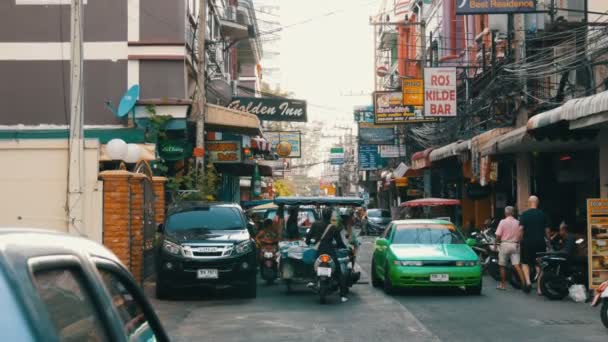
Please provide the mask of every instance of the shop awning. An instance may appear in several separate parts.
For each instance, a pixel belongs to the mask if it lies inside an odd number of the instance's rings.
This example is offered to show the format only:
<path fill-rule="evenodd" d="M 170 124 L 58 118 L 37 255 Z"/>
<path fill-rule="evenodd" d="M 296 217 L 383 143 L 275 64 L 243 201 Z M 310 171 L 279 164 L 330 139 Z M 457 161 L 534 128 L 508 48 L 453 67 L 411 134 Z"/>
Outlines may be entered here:
<path fill-rule="evenodd" d="M 482 156 L 524 152 L 541 152 L 562 151 L 567 150 L 572 151 L 593 148 L 595 145 L 594 139 L 581 139 L 577 140 L 573 139 L 545 139 L 539 140 L 530 135 L 526 127 L 522 126 L 510 132 L 493 139 L 486 144 L 482 146 L 481 151 Z"/>
<path fill-rule="evenodd" d="M 429 156 L 431 162 L 434 162 L 452 157 L 457 156 L 461 153 L 470 150 L 470 140 L 465 141 L 458 141 L 444 146 L 433 150 Z"/>
<path fill-rule="evenodd" d="M 241 134 L 249 135 L 251 136 L 262 135 L 260 127 L 260 121 L 256 115 L 231 109 L 224 107 L 211 104 L 207 104 L 207 109 L 205 117 L 205 122 L 210 130 L 223 130 Z"/>
<path fill-rule="evenodd" d="M 456 199 L 432 198 L 423 198 L 421 199 L 413 200 L 404 202 L 399 206 L 404 207 L 425 207 L 446 206 L 459 206 L 461 202 Z"/>
<path fill-rule="evenodd" d="M 570 122 L 570 129 L 594 128 L 599 125 L 608 123 L 608 91 L 605 91 L 598 94 L 583 98 L 568 101 L 563 111 L 563 117 Z M 571 101 L 572 105 L 568 105 Z"/>
<path fill-rule="evenodd" d="M 217 171 L 221 173 L 231 174 L 232 175 L 245 177 L 254 175 L 255 162 L 251 161 L 246 161 L 239 163 L 215 163 L 214 165 Z M 258 168 L 262 176 L 272 177 L 272 168 L 264 164 L 258 163 Z"/>
<path fill-rule="evenodd" d="M 563 112 L 563 107 L 561 106 L 551 110 L 537 114 L 530 118 L 527 123 L 527 130 L 533 130 L 549 126 L 559 122 L 563 120 L 562 114 Z"/>
<path fill-rule="evenodd" d="M 272 148 L 270 143 L 265 139 L 261 137 L 254 137 L 252 138 L 251 139 L 251 148 L 263 152 L 270 152 Z"/>
<path fill-rule="evenodd" d="M 419 170 L 430 166 L 430 161 L 429 156 L 433 150 L 433 148 L 427 148 L 427 149 L 417 152 L 412 155 L 412 166 L 411 168 L 415 170 Z"/>

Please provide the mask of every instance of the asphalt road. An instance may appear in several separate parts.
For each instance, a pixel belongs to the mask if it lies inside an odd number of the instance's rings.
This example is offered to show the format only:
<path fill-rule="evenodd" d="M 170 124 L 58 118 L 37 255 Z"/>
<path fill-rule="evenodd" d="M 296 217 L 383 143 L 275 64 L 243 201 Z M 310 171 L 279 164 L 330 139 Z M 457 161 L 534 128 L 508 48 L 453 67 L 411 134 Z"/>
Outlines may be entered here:
<path fill-rule="evenodd" d="M 147 284 L 146 290 L 171 337 L 176 341 L 265 341 L 307 341 L 357 342 L 370 341 L 581 341 L 608 341 L 608 330 L 601 324 L 598 310 L 587 305 L 565 300 L 556 302 L 531 294 L 527 295 L 511 288 L 500 292 L 495 289 L 496 284 L 491 278 L 485 277 L 483 296 L 466 296 L 460 290 L 448 291 L 443 290 L 407 291 L 388 297 L 382 291 L 371 286 L 368 277 L 373 239 L 364 237 L 359 261 L 364 272 L 361 282 L 353 287 L 349 302 L 341 304 L 336 293 L 328 305 L 319 305 L 317 296 L 304 287 L 293 294 L 287 294 L 284 287 L 280 285 L 267 286 L 259 283 L 258 298 L 253 300 L 235 299 L 235 294 L 231 290 L 212 293 L 203 290 L 187 293 L 170 301 L 159 301 L 153 298 L 153 284 Z"/>

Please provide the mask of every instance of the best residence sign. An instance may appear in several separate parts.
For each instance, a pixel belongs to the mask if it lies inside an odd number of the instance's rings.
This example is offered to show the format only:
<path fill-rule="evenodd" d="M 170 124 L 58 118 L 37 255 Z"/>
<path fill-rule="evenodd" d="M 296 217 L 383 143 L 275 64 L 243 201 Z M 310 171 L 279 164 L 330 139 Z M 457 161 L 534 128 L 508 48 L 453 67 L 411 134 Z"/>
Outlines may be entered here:
<path fill-rule="evenodd" d="M 452 67 L 444 68 L 425 68 L 424 73 L 424 82 L 425 86 L 424 93 L 424 113 L 425 117 L 453 117 L 457 115 L 456 86 L 456 68 Z"/>
<path fill-rule="evenodd" d="M 266 98 L 244 97 L 234 97 L 227 107 L 231 109 L 247 112 L 256 115 L 260 120 L 269 121 L 307 122 L 306 101 L 281 98 Z"/>
<path fill-rule="evenodd" d="M 481 14 L 498 14 L 517 13 L 536 12 L 536 0 L 456 0 L 457 7 L 456 10 L 456 15 Z"/>

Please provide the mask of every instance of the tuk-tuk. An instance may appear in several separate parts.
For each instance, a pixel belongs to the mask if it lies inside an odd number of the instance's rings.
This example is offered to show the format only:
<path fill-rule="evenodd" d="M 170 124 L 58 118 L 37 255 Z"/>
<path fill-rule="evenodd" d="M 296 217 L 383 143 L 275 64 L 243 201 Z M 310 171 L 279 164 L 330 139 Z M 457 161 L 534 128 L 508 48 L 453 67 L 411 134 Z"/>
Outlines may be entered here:
<path fill-rule="evenodd" d="M 279 259 L 279 270 L 280 276 L 287 288 L 288 293 L 292 291 L 292 286 L 297 283 L 308 283 L 315 282 L 318 278 L 314 265 L 317 260 L 317 252 L 314 246 L 307 246 L 303 238 L 296 241 L 282 241 L 279 245 L 280 254 Z M 305 207 L 315 211 L 318 218 L 321 218 L 320 211 L 323 207 L 357 207 L 363 205 L 363 199 L 354 197 L 279 197 L 274 199 L 274 203 L 280 207 L 291 206 Z M 353 268 L 345 269 L 345 267 L 352 267 L 344 262 L 349 256 L 349 250 L 339 250 L 338 254 L 343 272 L 347 277 L 347 282 L 350 287 L 360 279 L 360 272 L 355 272 Z M 321 301 L 324 302 L 324 294 Z"/>

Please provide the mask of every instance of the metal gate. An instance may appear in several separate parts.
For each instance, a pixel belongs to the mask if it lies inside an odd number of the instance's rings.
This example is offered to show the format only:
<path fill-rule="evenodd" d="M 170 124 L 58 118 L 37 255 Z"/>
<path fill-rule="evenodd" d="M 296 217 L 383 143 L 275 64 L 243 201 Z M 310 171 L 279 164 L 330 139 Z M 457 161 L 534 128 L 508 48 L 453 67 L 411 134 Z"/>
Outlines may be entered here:
<path fill-rule="evenodd" d="M 144 202 L 143 221 L 143 262 L 142 273 L 143 271 L 142 280 L 144 280 L 153 275 L 155 271 L 155 237 L 156 233 L 155 210 L 155 195 L 151 179 L 147 177 L 143 183 L 143 198 Z"/>

